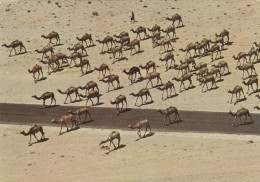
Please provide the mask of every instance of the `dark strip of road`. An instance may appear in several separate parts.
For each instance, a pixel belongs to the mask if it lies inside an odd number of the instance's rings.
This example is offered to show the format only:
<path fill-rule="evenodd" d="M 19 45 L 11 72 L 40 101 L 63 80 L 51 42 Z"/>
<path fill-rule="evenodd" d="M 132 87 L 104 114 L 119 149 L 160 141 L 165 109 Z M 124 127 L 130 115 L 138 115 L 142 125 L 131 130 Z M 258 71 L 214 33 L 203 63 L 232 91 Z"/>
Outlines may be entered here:
<path fill-rule="evenodd" d="M 90 107 L 89 109 L 93 119 L 94 120 L 79 126 L 81 127 L 94 128 L 123 129 L 127 129 L 128 124 L 134 125 L 138 120 L 148 119 L 152 128 L 158 131 L 194 132 L 213 133 L 242 134 L 249 134 L 260 135 L 260 114 L 251 114 L 254 122 L 251 122 L 249 117 L 246 124 L 235 127 L 231 125 L 234 118 L 226 113 L 220 112 L 210 112 L 188 111 L 179 111 L 182 121 L 166 126 L 162 125 L 165 117 L 155 110 L 149 109 L 130 109 L 126 112 L 122 113 L 118 116 L 115 108 Z M 42 109 L 42 105 L 12 104 L 0 104 L 0 124 L 25 124 L 29 125 L 38 124 L 44 125 L 57 126 L 57 124 L 52 124 L 49 122 L 53 119 L 59 119 L 60 116 L 66 114 L 68 110 L 74 110 L 80 107 L 72 106 L 59 106 Z M 241 124 L 238 117 L 235 124 Z M 174 116 L 172 115 L 172 121 L 174 120 Z M 85 119 L 83 115 L 81 119 Z M 246 117 L 242 117 L 243 121 Z M 170 123 L 168 119 L 166 123 Z"/>

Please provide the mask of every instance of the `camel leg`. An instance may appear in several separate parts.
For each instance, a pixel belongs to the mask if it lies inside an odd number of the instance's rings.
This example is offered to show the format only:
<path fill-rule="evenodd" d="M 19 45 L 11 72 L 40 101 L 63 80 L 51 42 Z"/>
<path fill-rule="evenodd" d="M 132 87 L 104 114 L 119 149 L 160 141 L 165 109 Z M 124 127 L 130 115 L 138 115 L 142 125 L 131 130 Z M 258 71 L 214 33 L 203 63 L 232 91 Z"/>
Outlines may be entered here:
<path fill-rule="evenodd" d="M 233 93 L 231 99 L 230 103 L 232 103 L 233 95 Z"/>
<path fill-rule="evenodd" d="M 37 141 L 38 143 L 39 141 L 35 134 L 33 134 Z"/>
<path fill-rule="evenodd" d="M 233 127 L 236 120 L 237 116 L 236 115 L 232 124 Z"/>
<path fill-rule="evenodd" d="M 141 132 L 139 128 L 137 133 L 139 136 L 140 139 L 141 137 Z"/>
<path fill-rule="evenodd" d="M 68 96 L 67 94 L 64 104 L 66 104 L 66 101 L 68 97 Z"/>
<path fill-rule="evenodd" d="M 61 125 L 60 133 L 59 133 L 60 135 L 62 130 L 63 124 L 63 122 Z"/>
<path fill-rule="evenodd" d="M 137 101 L 139 97 L 138 96 L 135 103 L 135 107 L 137 102 Z"/>
<path fill-rule="evenodd" d="M 113 82 L 111 82 L 112 85 L 115 91 L 115 89 L 116 89 L 114 85 L 113 84 Z"/>
<path fill-rule="evenodd" d="M 43 108 L 45 108 L 45 100 L 43 100 Z"/>
<path fill-rule="evenodd" d="M 114 143 L 112 142 L 114 141 L 111 141 L 114 147 L 114 151 L 116 148 L 116 147 Z"/>
<path fill-rule="evenodd" d="M 31 144 L 31 133 L 30 135 L 30 139 L 29 144 Z"/>
<path fill-rule="evenodd" d="M 93 106 L 94 104 L 92 98 L 90 98 L 90 100 L 92 103 Z"/>

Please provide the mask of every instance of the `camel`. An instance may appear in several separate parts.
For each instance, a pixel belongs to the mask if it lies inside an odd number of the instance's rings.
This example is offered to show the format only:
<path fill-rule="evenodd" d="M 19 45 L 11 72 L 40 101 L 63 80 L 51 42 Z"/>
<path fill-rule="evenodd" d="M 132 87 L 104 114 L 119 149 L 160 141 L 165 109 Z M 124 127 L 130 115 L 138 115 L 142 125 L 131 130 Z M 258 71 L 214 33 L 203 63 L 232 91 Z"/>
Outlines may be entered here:
<path fill-rule="evenodd" d="M 45 46 L 40 50 L 37 49 L 35 50 L 36 52 L 41 54 L 42 52 L 42 61 L 44 57 L 44 54 L 47 58 L 48 57 L 47 54 L 47 52 L 51 52 L 51 56 L 52 55 L 54 54 L 53 47 L 49 45 Z"/>
<path fill-rule="evenodd" d="M 232 124 L 233 127 L 234 125 L 234 123 L 235 122 L 237 117 L 239 117 L 240 121 L 241 122 L 241 116 L 245 116 L 246 118 L 244 122 L 243 122 L 244 125 L 246 121 L 248 116 L 251 118 L 251 123 L 253 120 L 249 112 L 249 110 L 242 107 L 243 108 L 238 109 L 237 112 L 234 113 L 230 111 L 227 113 L 234 117 L 234 120 Z M 243 123 L 241 123 L 239 123 L 241 124 Z"/>
<path fill-rule="evenodd" d="M 107 36 L 102 40 L 98 40 L 100 39 L 96 40 L 96 41 L 103 44 L 101 54 L 103 52 L 104 44 L 106 44 L 109 51 L 108 43 L 110 42 L 111 44 L 111 48 L 112 50 L 112 46 L 113 42 L 115 46 L 116 45 L 114 40 L 113 37 L 109 36 Z"/>
<path fill-rule="evenodd" d="M 257 56 L 260 52 L 260 42 L 258 45 L 256 42 L 252 43 L 256 46 Z"/>
<path fill-rule="evenodd" d="M 221 80 L 221 76 L 222 76 L 219 68 L 216 68 L 212 67 L 210 71 L 207 73 L 209 74 L 217 76 L 214 78 L 217 78 L 219 74 L 219 79 Z"/>
<path fill-rule="evenodd" d="M 88 47 L 87 40 L 89 40 L 90 44 L 89 42 L 90 46 L 92 42 L 92 45 L 94 45 L 92 37 L 92 34 L 85 33 L 81 38 L 77 37 L 76 38 L 77 40 L 82 42 L 82 46 L 84 41 L 86 45 L 86 47 Z"/>
<path fill-rule="evenodd" d="M 227 43 L 229 43 L 229 31 L 228 31 L 225 29 L 224 28 L 222 32 L 219 33 L 221 34 L 217 34 L 216 32 L 215 36 L 218 37 L 222 37 L 224 40 L 224 37 L 227 37 Z"/>
<path fill-rule="evenodd" d="M 190 85 L 189 83 L 189 89 L 192 85 L 193 87 L 192 82 L 192 78 L 191 80 L 192 74 L 188 73 L 187 73 L 183 75 L 179 78 L 174 77 L 173 80 L 175 80 L 179 82 L 181 82 L 180 87 L 180 93 L 181 91 L 182 84 L 185 90 L 186 90 L 184 83 L 184 81 L 189 81 Z"/>
<path fill-rule="evenodd" d="M 219 68 L 221 73 L 222 67 L 223 69 L 222 76 L 224 74 L 225 70 L 226 67 L 228 72 L 226 73 L 229 73 L 229 69 L 228 65 L 226 61 L 220 61 L 217 65 L 213 64 L 212 67 Z"/>
<path fill-rule="evenodd" d="M 111 142 L 114 146 L 114 151 L 116 148 L 116 147 L 114 143 L 113 142 L 114 139 L 117 139 L 118 141 L 118 145 L 117 149 L 120 145 L 120 139 L 121 141 L 120 133 L 116 131 L 112 131 L 109 135 L 109 136 L 106 140 L 102 141 L 101 141 L 99 145 L 109 142 L 110 142 L 109 147 L 109 152 L 110 150 Z"/>
<path fill-rule="evenodd" d="M 201 62 L 198 64 L 199 65 L 194 68 L 197 70 L 199 70 L 204 67 L 207 67 L 207 63 Z"/>
<path fill-rule="evenodd" d="M 59 134 L 60 136 L 62 129 L 62 128 L 64 124 L 67 128 L 67 133 L 69 130 L 67 124 L 67 123 L 71 122 L 72 124 L 70 131 L 71 130 L 72 130 L 74 125 L 76 126 L 78 125 L 77 122 L 72 114 L 68 114 L 66 115 L 60 116 L 62 117 L 58 120 L 53 119 L 52 118 L 51 123 L 58 123 L 56 124 L 60 123 L 61 124 L 61 128 Z"/>
<path fill-rule="evenodd" d="M 130 42 L 129 47 L 131 50 L 130 54 L 132 55 L 132 51 L 134 48 L 135 52 L 135 53 L 140 52 L 140 40 L 138 39 L 134 39 L 134 40 Z M 138 50 L 137 52 L 135 46 L 138 46 Z"/>
<path fill-rule="evenodd" d="M 251 86 L 252 90 L 255 91 L 259 90 L 258 89 L 258 77 L 256 76 L 252 76 L 254 77 L 249 78 L 247 82 L 244 81 L 242 82 L 243 84 L 248 86 L 248 88 L 247 95 L 249 92 L 249 86 Z M 256 90 L 253 89 L 253 84 L 255 83 L 257 87 Z"/>
<path fill-rule="evenodd" d="M 148 81 L 146 85 L 146 89 L 148 86 L 149 82 L 151 82 L 151 85 L 153 89 L 153 85 L 152 80 L 156 78 L 157 80 L 157 86 L 160 80 L 161 84 L 163 84 L 160 76 L 160 73 L 159 73 L 155 71 L 154 71 L 150 73 L 149 73 L 144 77 L 140 77 L 141 80 L 146 79 L 148 79 Z"/>
<path fill-rule="evenodd" d="M 188 65 L 192 64 L 191 72 L 194 67 L 194 70 L 196 70 L 196 63 L 194 58 L 192 57 L 188 57 L 190 58 L 185 59 L 184 63 L 181 59 L 180 62 L 182 64 L 188 64 Z"/>
<path fill-rule="evenodd" d="M 155 62 L 151 61 L 148 61 L 144 66 L 140 65 L 139 67 L 142 69 L 146 69 L 146 73 L 148 74 L 150 68 L 153 68 L 153 72 L 156 71 L 156 67 Z"/>
<path fill-rule="evenodd" d="M 125 68 L 123 71 L 123 74 L 124 72 L 127 76 L 128 74 L 128 78 L 131 82 L 131 83 L 135 82 L 136 77 L 137 73 L 140 75 L 141 78 L 141 73 L 139 68 L 135 66 L 134 66 L 128 71 L 127 72 Z"/>
<path fill-rule="evenodd" d="M 121 103 L 122 103 L 122 107 L 121 110 L 122 112 L 124 105 L 124 101 L 126 105 L 126 111 L 127 109 L 127 101 L 125 96 L 120 94 L 113 102 L 111 99 L 110 103 L 113 105 L 116 104 L 116 109 L 118 109 L 118 114 L 120 112 L 119 105 Z"/>
<path fill-rule="evenodd" d="M 9 54 L 9 57 L 11 57 L 11 53 L 13 49 L 15 51 L 15 55 L 17 55 L 16 49 L 15 48 L 19 46 L 20 48 L 20 50 L 18 54 L 20 54 L 22 50 L 23 47 L 25 51 L 25 54 L 27 52 L 25 47 L 22 42 L 23 41 L 17 40 L 14 41 L 10 44 L 8 45 L 4 44 L 1 46 L 9 48 L 11 47 L 12 48 Z"/>
<path fill-rule="evenodd" d="M 196 50 L 198 50 L 198 55 L 199 53 L 200 57 L 204 55 L 205 55 L 205 54 L 207 50 L 208 44 L 205 42 L 197 42 L 199 41 L 195 42 L 196 46 Z M 203 52 L 201 55 L 201 51 L 203 50 Z"/>
<path fill-rule="evenodd" d="M 97 103 L 95 104 L 99 104 L 100 96 L 101 96 L 99 92 L 99 90 L 92 90 L 94 89 L 90 90 L 86 95 L 79 94 L 80 97 L 87 98 L 86 101 L 86 107 L 89 100 L 93 103 L 91 104 L 94 105 L 93 100 L 91 99 L 96 98 L 97 98 Z"/>
<path fill-rule="evenodd" d="M 246 70 L 248 74 L 249 77 L 250 75 L 248 70 L 251 69 L 251 75 L 253 75 L 253 70 L 257 76 L 257 74 L 253 63 L 247 63 L 245 64 L 242 66 L 240 65 L 235 68 L 242 71 L 243 71 L 243 73 L 242 80 L 244 77 L 244 73 Z"/>
<path fill-rule="evenodd" d="M 42 61 L 44 60 L 39 61 L 42 62 L 44 64 L 48 64 L 48 74 L 50 74 L 49 69 L 50 68 L 52 68 L 53 71 L 55 71 L 55 69 L 59 69 L 59 65 L 60 67 L 59 63 L 58 58 L 56 55 L 52 55 L 51 57 L 46 60 L 48 61 Z M 56 68 L 54 68 L 54 64 L 56 64 Z"/>
<path fill-rule="evenodd" d="M 169 106 L 171 107 L 169 107 L 164 111 L 160 110 L 162 109 L 158 110 L 158 111 L 160 114 L 165 115 L 164 126 L 165 124 L 166 120 L 168 117 L 170 121 L 169 122 L 170 125 L 171 123 L 170 115 L 175 114 L 175 120 L 174 120 L 175 122 L 178 116 L 179 120 L 181 120 L 180 116 L 179 115 L 178 109 L 175 107 Z"/>
<path fill-rule="evenodd" d="M 147 98 L 148 100 L 147 96 L 149 96 L 151 99 L 151 103 L 153 101 L 152 97 L 148 89 L 142 89 L 137 93 L 135 95 L 132 91 L 129 95 L 131 95 L 135 97 L 137 97 L 135 104 L 135 106 L 136 106 L 138 98 L 139 98 L 140 96 L 142 101 L 142 106 L 143 104 L 143 98 L 142 97 L 145 96 L 146 96 L 146 100 L 145 103 L 147 103 Z"/>
<path fill-rule="evenodd" d="M 111 51 L 113 55 L 113 58 L 115 58 L 117 52 L 119 55 L 118 59 L 122 58 L 123 54 L 123 49 L 122 51 L 123 47 L 123 44 L 122 44 L 119 46 L 113 47 Z"/>
<path fill-rule="evenodd" d="M 45 36 L 46 35 L 41 35 L 41 37 L 43 37 L 45 39 L 49 39 L 49 43 L 51 44 L 52 42 L 51 41 L 52 39 L 56 39 L 56 45 L 58 45 L 58 41 L 60 45 L 60 41 L 59 34 L 56 32 L 53 31 L 49 33 L 49 34 Z"/>
<path fill-rule="evenodd" d="M 258 60 L 258 55 L 257 48 L 256 50 L 253 46 L 249 51 L 247 55 L 248 57 L 249 55 L 249 62 L 251 62 L 251 57 L 254 56 L 254 58 L 252 62 L 253 64 L 256 57 L 256 60 Z"/>
<path fill-rule="evenodd" d="M 205 48 L 210 49 L 210 43 L 213 43 L 210 39 L 204 38 L 203 39 L 201 42 L 202 43 L 206 43 L 207 45 L 207 47 Z"/>
<path fill-rule="evenodd" d="M 84 74 L 83 68 L 86 64 L 87 68 L 85 72 L 86 75 L 88 69 L 90 71 L 91 70 L 91 66 L 89 60 L 87 59 L 81 59 L 80 62 L 80 64 L 76 66 L 80 66 L 81 68 L 82 75 L 84 75 Z"/>
<path fill-rule="evenodd" d="M 43 78 L 43 74 L 42 67 L 40 65 L 36 64 L 31 70 L 29 68 L 28 71 L 29 73 L 33 73 L 33 75 L 34 81 L 35 81 L 39 80 L 40 74 L 42 74 L 42 78 Z M 36 80 L 35 74 L 38 73 L 38 79 Z"/>
<path fill-rule="evenodd" d="M 97 78 L 100 78 L 100 73 L 102 73 L 103 77 L 106 75 L 106 71 L 108 70 L 110 76 L 111 75 L 110 70 L 108 66 L 109 65 L 102 63 L 104 64 L 101 64 L 99 68 L 96 67 L 93 69 L 99 71 L 99 77 Z"/>
<path fill-rule="evenodd" d="M 82 90 L 84 90 L 85 88 L 86 92 L 86 94 L 87 92 L 88 94 L 89 90 L 94 90 L 96 88 L 99 92 L 99 89 L 97 83 L 93 81 L 89 81 L 84 87 L 79 86 L 78 88 Z"/>
<path fill-rule="evenodd" d="M 150 32 L 156 32 L 156 31 L 160 32 L 161 28 L 159 25 L 155 24 L 151 29 L 147 28 Z"/>
<path fill-rule="evenodd" d="M 225 43 L 223 37 L 216 37 L 214 41 L 211 42 L 215 44 L 220 44 L 221 46 L 221 50 L 223 50 Z"/>
<path fill-rule="evenodd" d="M 166 65 L 166 71 L 171 68 L 172 64 L 173 61 L 175 66 L 175 63 L 174 54 L 170 52 L 166 54 L 164 58 L 160 58 L 159 60 L 161 61 L 165 61 L 166 62 L 165 67 Z M 168 61 L 171 60 L 170 65 L 168 65 Z"/>
<path fill-rule="evenodd" d="M 241 86 L 237 85 L 232 89 L 234 90 L 228 90 L 228 93 L 231 93 L 232 95 L 230 103 L 232 103 L 233 95 L 236 94 L 236 101 L 237 103 L 238 99 L 240 99 L 241 93 L 242 92 L 244 96 L 244 100 L 246 98 L 244 94 L 243 89 Z M 239 98 L 237 98 L 237 94 L 239 94 Z"/>
<path fill-rule="evenodd" d="M 74 52 L 70 54 L 68 58 L 72 59 L 71 60 L 69 65 L 71 66 L 72 62 L 72 60 L 75 64 L 76 66 L 77 64 L 75 60 L 78 58 L 79 58 L 81 62 L 82 57 L 82 54 L 78 52 Z"/>
<path fill-rule="evenodd" d="M 169 39 L 164 39 L 156 44 L 159 46 L 160 46 L 159 54 L 161 51 L 162 45 L 164 48 L 165 52 L 168 51 L 169 51 L 169 47 L 171 46 L 172 51 L 173 49 L 173 45 L 172 47 L 171 40 Z M 166 44 L 167 46 L 167 51 L 165 48 Z"/>
<path fill-rule="evenodd" d="M 78 90 L 78 88 L 76 87 L 70 86 L 72 87 L 70 87 L 64 91 L 62 91 L 59 89 L 57 89 L 58 92 L 62 94 L 66 94 L 67 95 L 65 100 L 64 104 L 66 104 L 66 101 L 69 96 L 70 98 L 70 102 L 72 102 L 71 95 L 71 94 L 75 93 L 76 96 L 74 101 L 74 103 L 79 95 Z"/>
<path fill-rule="evenodd" d="M 111 91 L 110 90 L 110 82 L 115 90 L 116 89 L 113 84 L 114 80 L 115 81 L 119 84 L 117 84 L 117 89 L 121 88 L 120 87 L 119 75 L 118 77 L 118 75 L 112 74 L 113 75 L 109 75 L 106 81 L 104 78 L 99 81 L 101 81 L 105 83 L 108 83 L 108 88 L 107 92 Z"/>
<path fill-rule="evenodd" d="M 66 60 L 67 65 L 68 63 L 68 57 L 64 54 L 60 52 L 54 55 L 58 58 L 58 62 L 60 60 L 62 60 L 62 61 L 61 65 L 64 65 L 62 64 L 66 61 L 63 61 Z"/>
<path fill-rule="evenodd" d="M 207 75 L 208 75 L 208 68 L 207 67 L 203 67 L 196 73 L 193 74 L 197 75 L 197 80 L 198 80 L 203 77 Z"/>
<path fill-rule="evenodd" d="M 171 32 L 173 35 L 173 37 L 171 38 L 177 37 L 176 34 L 175 30 L 175 26 L 173 25 L 169 25 L 171 26 L 168 26 L 165 30 L 161 29 L 162 32 L 166 33 L 166 34 L 165 38 L 169 37 L 169 39 L 171 39 L 170 34 Z"/>
<path fill-rule="evenodd" d="M 210 52 L 211 52 L 211 60 L 214 61 L 213 57 L 213 53 L 216 52 L 216 54 L 215 61 L 217 58 L 219 52 L 220 54 L 219 58 L 221 58 L 221 50 L 219 46 L 220 45 L 215 44 L 207 51 Z"/>
<path fill-rule="evenodd" d="M 187 63 L 183 63 L 185 64 L 175 65 L 174 68 L 176 70 L 178 70 L 177 77 L 178 77 L 180 71 L 181 71 L 183 76 L 184 72 L 186 73 L 190 72 L 190 69 L 188 64 Z"/>
<path fill-rule="evenodd" d="M 172 82 L 168 81 L 168 82 L 163 85 L 164 86 L 157 88 L 162 91 L 163 91 L 162 96 L 162 101 L 163 99 L 164 92 L 166 89 L 167 97 L 168 98 L 169 97 L 168 92 L 169 88 L 170 90 L 170 97 L 172 93 L 172 89 L 174 89 L 175 95 L 177 95 L 174 84 Z"/>
<path fill-rule="evenodd" d="M 153 47 L 157 46 L 155 45 L 158 44 L 158 40 L 162 39 L 161 38 L 161 32 L 157 31 L 154 32 L 150 35 L 147 36 L 152 39 Z"/>
<path fill-rule="evenodd" d="M 178 14 L 176 14 L 174 15 L 170 18 L 171 17 L 167 17 L 166 20 L 172 21 L 172 25 L 174 25 L 175 21 L 179 21 L 177 26 L 178 28 L 181 21 L 182 25 L 180 26 L 183 26 L 183 22 L 181 16 Z"/>
<path fill-rule="evenodd" d="M 193 58 L 196 54 L 197 47 L 196 44 L 192 43 L 191 43 L 187 45 L 185 49 L 180 48 L 179 50 L 183 51 L 181 52 L 186 52 L 186 57 L 189 52 L 190 57 L 192 57 L 190 51 L 193 50 L 194 50 L 194 54 Z"/>
<path fill-rule="evenodd" d="M 233 57 L 236 61 L 237 59 L 237 63 L 236 66 L 238 66 L 238 62 L 240 66 L 241 64 L 240 60 L 243 58 L 243 65 L 246 60 L 247 63 L 247 58 L 246 58 L 248 54 L 247 54 L 243 52 L 239 52 L 236 58 L 234 54 Z"/>
<path fill-rule="evenodd" d="M 135 30 L 131 29 L 130 31 L 132 31 L 132 32 L 137 34 L 136 38 L 136 40 L 139 35 L 140 40 L 142 40 L 140 34 L 143 33 L 144 33 L 144 39 L 148 37 L 147 32 L 146 34 L 146 29 L 147 28 L 140 26 Z"/>
<path fill-rule="evenodd" d="M 47 107 L 45 105 L 45 100 L 49 99 L 50 97 L 51 99 L 50 107 L 54 99 L 55 102 L 54 107 L 56 104 L 56 100 L 54 96 L 54 93 L 52 92 L 47 92 L 43 93 L 40 97 L 38 97 L 35 95 L 31 96 L 34 98 L 38 100 L 43 100 L 43 108 Z"/>
<path fill-rule="evenodd" d="M 150 133 L 151 133 L 151 128 L 148 120 L 146 119 L 144 120 L 138 121 L 134 126 L 130 125 L 128 125 L 128 128 L 133 129 L 138 129 L 137 133 L 140 139 L 142 138 L 141 135 L 141 131 L 142 127 L 146 126 L 144 127 L 146 127 L 145 132 L 143 136 L 144 137 L 146 136 L 147 128 L 148 128 L 150 129 Z"/>
<path fill-rule="evenodd" d="M 45 134 L 41 125 L 35 125 L 31 127 L 27 133 L 25 133 L 25 131 L 20 132 L 20 134 L 25 135 L 23 136 L 27 136 L 30 135 L 30 137 L 29 146 L 31 143 L 31 136 L 32 134 L 36 139 L 38 143 L 39 141 L 35 134 L 39 132 L 41 133 L 41 137 L 40 141 L 41 140 L 45 139 Z"/>
<path fill-rule="evenodd" d="M 125 36 L 121 37 L 119 41 L 117 40 L 115 40 L 116 43 L 120 43 L 121 45 L 121 47 L 126 46 L 128 46 L 130 43 L 130 37 L 128 36 Z"/>
<path fill-rule="evenodd" d="M 87 116 L 89 116 L 90 117 L 90 121 L 91 120 L 91 116 L 88 108 L 86 107 L 82 107 L 84 108 L 80 108 L 74 111 L 70 110 L 67 112 L 72 115 L 76 115 L 79 121 L 78 123 L 80 124 L 81 122 L 82 124 L 81 119 L 81 115 L 85 114 L 85 118 L 83 122 L 86 121 Z"/>
<path fill-rule="evenodd" d="M 207 89 L 208 91 L 208 87 L 207 83 L 210 82 L 212 83 L 211 90 L 213 87 L 215 83 L 216 88 L 215 86 L 216 89 L 217 87 L 216 82 L 214 76 L 212 75 L 207 75 L 203 77 L 198 79 L 200 83 L 202 83 L 203 84 L 201 92 L 203 92 L 203 89 L 206 84 Z"/>
<path fill-rule="evenodd" d="M 83 45 L 84 44 L 78 43 L 76 44 L 72 47 L 68 47 L 68 50 L 73 51 L 76 53 L 78 50 L 81 50 L 83 56 L 83 52 L 87 53 L 86 54 L 86 56 L 88 56 L 87 52 Z"/>
<path fill-rule="evenodd" d="M 122 32 L 117 36 L 118 35 L 113 35 L 114 37 L 122 39 L 120 38 L 125 37 L 129 37 L 129 33 L 124 31 Z"/>

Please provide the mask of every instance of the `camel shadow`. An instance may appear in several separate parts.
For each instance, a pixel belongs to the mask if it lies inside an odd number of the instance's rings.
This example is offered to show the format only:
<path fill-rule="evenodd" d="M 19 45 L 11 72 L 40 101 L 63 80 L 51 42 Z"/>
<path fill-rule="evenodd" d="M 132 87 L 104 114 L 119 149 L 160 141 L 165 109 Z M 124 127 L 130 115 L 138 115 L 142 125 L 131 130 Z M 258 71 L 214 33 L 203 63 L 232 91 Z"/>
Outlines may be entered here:
<path fill-rule="evenodd" d="M 254 108 L 258 110 L 260 110 L 260 107 L 256 106 Z"/>
<path fill-rule="evenodd" d="M 212 87 L 209 89 L 205 91 L 202 92 L 205 93 L 205 92 L 215 90 L 219 88 L 217 85 L 216 87 Z"/>
<path fill-rule="evenodd" d="M 179 37 L 176 37 L 174 38 L 169 39 L 173 42 L 176 42 L 177 39 L 178 41 Z"/>
<path fill-rule="evenodd" d="M 235 127 L 243 126 L 250 125 L 254 123 L 254 121 L 249 121 L 251 122 L 247 122 L 235 125 Z"/>
<path fill-rule="evenodd" d="M 255 64 L 260 63 L 260 59 L 259 59 L 254 62 L 252 63 Z"/>
<path fill-rule="evenodd" d="M 79 129 L 81 128 L 79 126 L 75 126 L 77 127 L 72 128 L 67 131 L 62 132 L 58 135 L 62 135 L 66 133 L 67 133 L 78 130 Z"/>
<path fill-rule="evenodd" d="M 109 90 L 105 93 L 108 93 L 112 91 L 119 90 L 125 88 L 122 86 L 115 88 L 113 90 Z"/>
<path fill-rule="evenodd" d="M 94 44 L 90 45 L 89 45 L 84 48 L 89 48 L 97 46 Z"/>
<path fill-rule="evenodd" d="M 226 42 L 225 45 L 231 45 L 235 42 Z"/>
<path fill-rule="evenodd" d="M 219 56 L 221 57 L 215 58 L 216 59 L 210 62 L 212 62 L 225 58 L 223 56 Z"/>
<path fill-rule="evenodd" d="M 172 49 L 165 50 L 164 52 L 160 53 L 161 54 L 162 54 L 174 51 L 173 47 Z"/>
<path fill-rule="evenodd" d="M 97 106 L 105 104 L 103 103 L 105 102 L 100 102 L 95 104 L 92 106 Z"/>
<path fill-rule="evenodd" d="M 34 80 L 35 84 L 39 82 L 47 79 L 47 77 L 43 77 L 38 80 L 35 81 Z"/>
<path fill-rule="evenodd" d="M 127 57 L 123 57 L 119 58 L 117 60 L 113 61 L 112 65 L 113 64 L 116 64 L 114 63 L 125 60 L 129 60 L 128 59 Z"/>
<path fill-rule="evenodd" d="M 176 94 L 168 96 L 166 99 L 162 99 L 165 100 L 170 99 L 178 96 L 179 94 L 176 93 Z"/>
<path fill-rule="evenodd" d="M 219 83 L 217 82 L 223 82 L 224 80 L 222 77 L 221 79 L 219 79 L 215 82 Z"/>
<path fill-rule="evenodd" d="M 65 45 L 61 43 L 58 44 L 54 44 L 53 47 Z"/>
<path fill-rule="evenodd" d="M 89 120 L 81 122 L 78 124 L 79 126 L 82 125 L 94 122 L 94 120 L 92 119 Z"/>
<path fill-rule="evenodd" d="M 145 135 L 140 138 L 139 138 L 134 141 L 138 141 L 145 138 L 151 137 L 156 133 L 152 132 L 150 133 L 149 133 Z"/>
<path fill-rule="evenodd" d="M 45 109 L 61 106 L 59 105 L 48 105 L 43 108 L 42 106 L 40 109 Z"/>
<path fill-rule="evenodd" d="M 229 49 L 226 48 L 224 48 L 220 51 L 225 51 Z"/>
<path fill-rule="evenodd" d="M 256 89 L 258 90 L 255 90 L 249 94 L 247 95 L 251 96 L 252 94 L 259 93 L 260 91 L 260 89 Z"/>
<path fill-rule="evenodd" d="M 102 55 L 107 53 L 111 53 L 110 52 L 108 49 L 107 51 L 103 51 L 99 53 L 102 54 Z"/>
<path fill-rule="evenodd" d="M 124 144 L 122 144 L 112 150 L 109 151 L 105 153 L 107 155 L 112 152 L 115 151 L 116 151 L 125 147 L 127 145 Z"/>
<path fill-rule="evenodd" d="M 164 126 L 169 126 L 175 124 L 182 123 L 183 120 L 181 119 L 177 120 L 176 120 L 172 122 L 170 121 L 171 122 L 167 124 Z"/>
<path fill-rule="evenodd" d="M 151 39 L 149 37 L 145 37 L 142 39 L 139 40 L 141 41 Z"/>
<path fill-rule="evenodd" d="M 87 75 L 93 72 L 94 72 L 94 70 L 91 70 L 87 71 L 85 73 L 81 74 L 80 78 L 81 77 L 84 77 L 82 76 Z"/>
<path fill-rule="evenodd" d="M 21 55 L 28 53 L 26 52 L 22 52 L 12 55 L 8 56 L 11 57 Z"/>
<path fill-rule="evenodd" d="M 182 28 L 186 26 L 184 25 L 180 25 L 182 26 L 176 26 L 176 28 Z"/>
<path fill-rule="evenodd" d="M 80 98 L 80 99 L 75 100 L 70 103 L 75 103 L 83 101 L 84 100 Z"/>
<path fill-rule="evenodd" d="M 231 72 L 227 72 L 227 73 L 222 74 L 222 76 L 226 76 L 231 74 Z"/>
<path fill-rule="evenodd" d="M 130 85 L 133 85 L 134 83 L 138 83 L 144 80 L 140 79 L 139 77 L 138 79 L 130 83 Z"/>
<path fill-rule="evenodd" d="M 45 138 L 43 139 L 42 139 L 38 141 L 32 143 L 28 145 L 28 147 L 33 145 L 36 144 L 48 141 L 49 139 L 50 138 Z"/>
<path fill-rule="evenodd" d="M 181 92 L 188 91 L 188 90 L 196 88 L 197 87 L 193 85 L 193 86 L 187 88 L 184 90 L 179 91 Z"/>
<path fill-rule="evenodd" d="M 118 116 L 123 113 L 128 112 L 132 110 L 131 108 L 127 108 L 127 109 L 117 111 L 117 116 Z"/>
<path fill-rule="evenodd" d="M 137 54 L 143 53 L 144 51 L 145 50 L 140 50 L 131 55 L 132 56 L 136 55 Z"/>
<path fill-rule="evenodd" d="M 160 84 L 154 85 L 150 88 L 149 89 L 157 88 L 163 86 L 165 84 L 162 83 Z M 147 88 L 148 90 L 148 87 Z"/>
<path fill-rule="evenodd" d="M 154 103 L 153 99 L 152 101 L 146 102 L 136 107 L 139 107 L 147 105 Z"/>
<path fill-rule="evenodd" d="M 247 98 L 241 98 L 243 99 L 239 99 L 233 104 L 236 105 L 238 103 L 242 102 L 247 100 Z"/>

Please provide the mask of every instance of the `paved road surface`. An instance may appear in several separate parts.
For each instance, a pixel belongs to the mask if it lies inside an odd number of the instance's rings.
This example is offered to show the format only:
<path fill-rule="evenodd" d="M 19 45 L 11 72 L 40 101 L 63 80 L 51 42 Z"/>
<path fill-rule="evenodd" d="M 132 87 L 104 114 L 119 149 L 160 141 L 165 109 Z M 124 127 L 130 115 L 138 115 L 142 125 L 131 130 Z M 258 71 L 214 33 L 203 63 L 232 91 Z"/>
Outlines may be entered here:
<path fill-rule="evenodd" d="M 92 107 L 89 109 L 92 116 L 93 121 L 80 125 L 80 127 L 122 129 L 127 129 L 128 124 L 135 124 L 136 121 L 147 118 L 150 122 L 151 128 L 160 131 L 167 131 L 190 132 L 224 133 L 243 134 L 253 134 L 260 135 L 260 114 L 252 114 L 254 122 L 252 123 L 248 118 L 248 124 L 239 126 L 234 128 L 231 124 L 232 124 L 234 118 L 226 113 L 214 112 L 209 112 L 179 111 L 181 117 L 183 121 L 166 126 L 163 125 L 164 117 L 154 110 L 133 109 L 129 109 L 129 111 L 122 113 L 118 116 L 115 108 L 110 108 Z M 38 124 L 56 126 L 58 124 L 51 124 L 50 121 L 54 118 L 59 119 L 60 116 L 67 113 L 70 109 L 74 110 L 79 107 L 71 106 L 60 106 L 42 109 L 42 105 L 7 104 L 0 104 L 0 123 L 3 124 L 9 123 L 10 124 L 29 124 L 27 125 Z M 237 119 L 237 124 L 239 124 L 239 119 Z"/>

